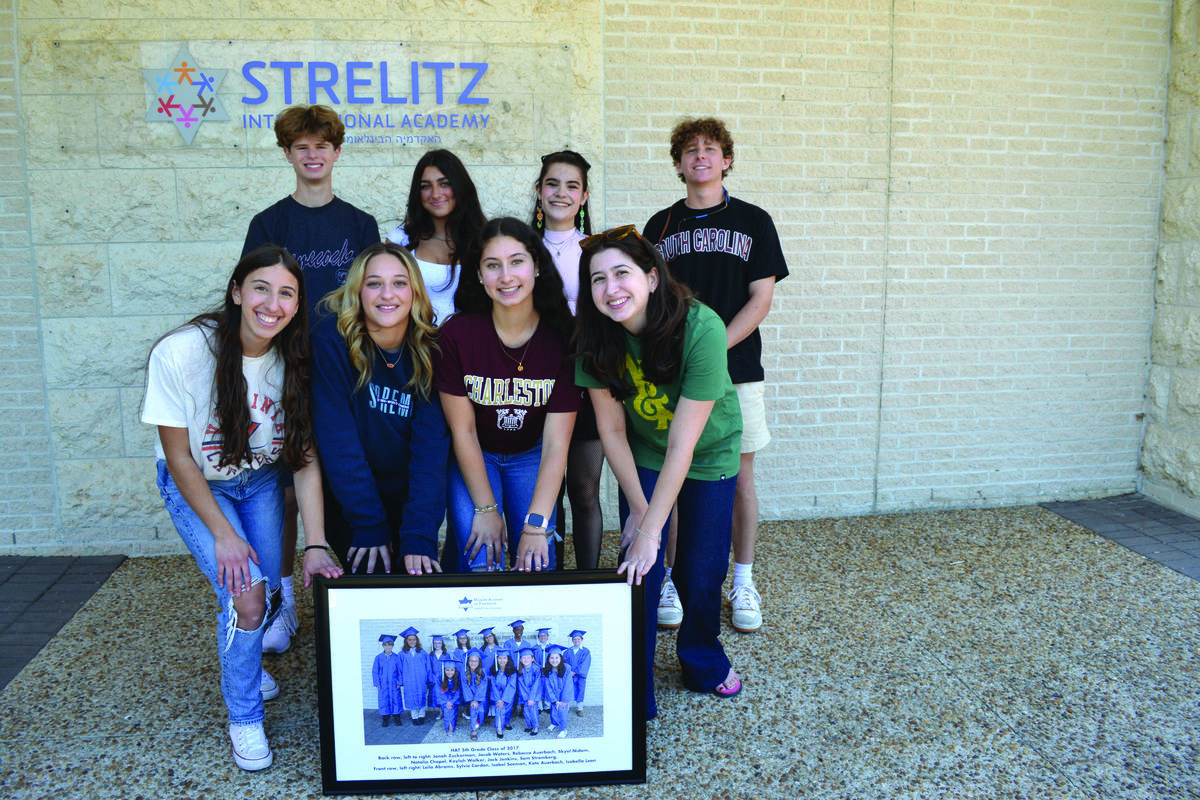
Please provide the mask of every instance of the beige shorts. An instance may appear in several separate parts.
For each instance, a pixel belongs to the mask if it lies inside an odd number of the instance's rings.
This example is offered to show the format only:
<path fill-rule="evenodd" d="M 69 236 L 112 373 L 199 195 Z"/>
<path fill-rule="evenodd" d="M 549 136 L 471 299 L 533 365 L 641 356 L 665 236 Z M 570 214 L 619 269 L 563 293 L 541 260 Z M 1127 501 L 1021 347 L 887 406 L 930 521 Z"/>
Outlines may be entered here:
<path fill-rule="evenodd" d="M 762 449 L 770 442 L 771 438 L 766 422 L 765 405 L 765 381 L 735 384 L 741 409 L 743 428 L 741 453 L 752 453 Z"/>

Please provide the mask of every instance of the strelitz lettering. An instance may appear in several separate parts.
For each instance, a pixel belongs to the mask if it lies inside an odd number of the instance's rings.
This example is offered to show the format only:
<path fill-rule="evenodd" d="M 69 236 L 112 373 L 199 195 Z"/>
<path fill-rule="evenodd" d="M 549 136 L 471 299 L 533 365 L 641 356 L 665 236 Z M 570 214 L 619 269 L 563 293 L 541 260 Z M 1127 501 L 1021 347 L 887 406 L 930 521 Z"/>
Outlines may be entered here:
<path fill-rule="evenodd" d="M 392 94 L 394 83 L 389 77 L 389 62 L 347 61 L 342 72 L 336 63 L 324 61 L 249 61 L 242 66 L 242 75 L 258 94 L 254 96 L 244 96 L 241 101 L 247 105 L 258 105 L 269 101 L 270 93 L 259 73 L 268 70 L 277 70 L 282 78 L 283 103 L 289 105 L 293 103 L 293 76 L 297 71 L 307 79 L 307 103 L 327 102 L 336 105 L 343 103 L 339 93 L 344 88 L 345 103 L 355 105 L 368 105 L 378 102 L 385 105 L 419 104 L 421 100 L 420 80 L 424 71 L 433 73 L 433 102 L 438 105 L 446 104 L 444 80 L 447 72 L 462 71 L 471 73 L 455 102 L 460 105 L 487 104 L 490 98 L 472 96 L 490 66 L 484 62 L 409 62 L 407 82 L 401 79 L 403 93 Z M 326 100 L 317 99 L 323 91 Z"/>

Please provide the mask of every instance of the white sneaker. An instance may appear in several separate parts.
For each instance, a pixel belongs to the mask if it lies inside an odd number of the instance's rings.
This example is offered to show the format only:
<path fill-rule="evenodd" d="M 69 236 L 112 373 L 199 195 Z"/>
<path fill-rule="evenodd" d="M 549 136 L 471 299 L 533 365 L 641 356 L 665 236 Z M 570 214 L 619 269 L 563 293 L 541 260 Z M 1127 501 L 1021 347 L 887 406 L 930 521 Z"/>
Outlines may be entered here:
<path fill-rule="evenodd" d="M 246 724 L 230 724 L 229 731 L 234 761 L 242 770 L 253 771 L 265 769 L 271 765 L 273 758 L 265 733 L 262 722 Z"/>
<path fill-rule="evenodd" d="M 674 629 L 680 627 L 683 617 L 683 610 L 682 605 L 672 581 L 668 578 L 664 582 L 661 589 L 657 613 L 657 624 L 660 629 Z"/>
<path fill-rule="evenodd" d="M 266 670 L 262 669 L 260 672 L 260 690 L 264 701 L 274 699 L 280 695 L 280 688 L 278 684 Z"/>
<path fill-rule="evenodd" d="M 732 605 L 732 625 L 735 630 L 744 633 L 750 633 L 755 632 L 761 628 L 763 620 L 760 608 L 761 598 L 753 583 L 735 584 L 728 595 Z"/>
<path fill-rule="evenodd" d="M 262 652 L 277 654 L 285 652 L 290 648 L 292 636 L 296 633 L 298 626 L 298 619 L 293 605 L 284 605 L 281 610 L 263 636 L 262 643 Z"/>

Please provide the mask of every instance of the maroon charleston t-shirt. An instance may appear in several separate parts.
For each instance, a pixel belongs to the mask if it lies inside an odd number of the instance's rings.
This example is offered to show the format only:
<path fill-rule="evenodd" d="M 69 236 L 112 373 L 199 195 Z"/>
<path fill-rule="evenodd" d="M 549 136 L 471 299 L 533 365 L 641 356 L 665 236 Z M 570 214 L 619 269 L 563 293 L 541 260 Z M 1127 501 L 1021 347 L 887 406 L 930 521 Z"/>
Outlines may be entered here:
<path fill-rule="evenodd" d="M 451 395 L 468 397 L 473 405 L 477 434 L 482 450 L 492 453 L 510 455 L 524 452 L 534 447 L 542 436 L 547 413 L 570 413 L 578 410 L 580 393 L 574 382 L 574 361 L 567 358 L 567 345 L 542 320 L 527 344 L 516 348 L 505 347 L 498 337 L 490 314 L 455 314 L 441 327 L 438 340 L 440 353 L 436 366 L 434 383 L 437 390 Z"/>

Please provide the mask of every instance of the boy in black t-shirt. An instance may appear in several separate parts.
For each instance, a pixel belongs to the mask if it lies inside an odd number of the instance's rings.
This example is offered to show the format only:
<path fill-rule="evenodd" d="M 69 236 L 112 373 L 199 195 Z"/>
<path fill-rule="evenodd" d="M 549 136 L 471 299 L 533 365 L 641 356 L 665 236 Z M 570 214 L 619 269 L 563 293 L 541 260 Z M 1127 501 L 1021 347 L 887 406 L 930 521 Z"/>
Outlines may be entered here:
<path fill-rule="evenodd" d="M 323 105 L 289 107 L 277 116 L 274 126 L 277 142 L 296 175 L 296 187 L 293 193 L 253 217 L 244 242 L 243 255 L 268 242 L 286 248 L 302 267 L 308 306 L 310 327 L 316 323 L 315 305 L 328 293 L 342 284 L 356 255 L 367 246 L 380 241 L 378 225 L 373 216 L 334 196 L 332 189 L 332 172 L 341 152 L 346 128 L 335 111 Z M 293 596 L 292 577 L 297 536 L 297 508 L 294 489 L 289 483 L 285 490 L 285 516 L 281 570 L 283 590 L 282 608 L 263 638 L 263 652 L 281 653 L 287 650 L 298 625 Z"/>
<path fill-rule="evenodd" d="M 731 593 L 733 627 L 742 632 L 754 632 L 762 626 L 760 596 L 754 586 L 752 573 L 758 517 L 758 505 L 754 481 L 754 454 L 769 442 L 764 403 L 764 373 L 761 362 L 761 339 L 758 329 L 770 309 L 775 283 L 789 274 L 771 216 L 758 207 L 732 197 L 722 184 L 734 161 L 733 139 L 722 121 L 712 118 L 682 120 L 671 133 L 670 153 L 680 180 L 686 184 L 686 197 L 654 215 L 645 226 L 644 235 L 669 263 L 671 274 L 695 292 L 700 301 L 714 309 L 726 325 L 729 374 L 738 391 L 744 430 L 733 517 L 734 584 Z M 674 535 L 667 546 L 667 577 L 660 594 L 659 627 L 679 627 L 683 611 L 669 577 L 674 554 Z"/>

